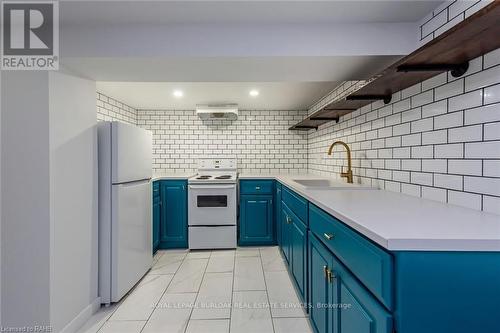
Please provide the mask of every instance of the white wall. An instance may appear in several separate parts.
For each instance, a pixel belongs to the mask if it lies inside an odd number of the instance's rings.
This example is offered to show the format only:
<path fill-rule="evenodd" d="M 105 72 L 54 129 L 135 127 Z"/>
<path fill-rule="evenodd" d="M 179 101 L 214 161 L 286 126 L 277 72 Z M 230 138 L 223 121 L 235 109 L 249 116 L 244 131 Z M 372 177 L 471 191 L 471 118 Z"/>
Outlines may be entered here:
<path fill-rule="evenodd" d="M 394 94 L 392 102 L 386 106 L 381 102 L 375 102 L 341 118 L 338 124 L 331 122 L 322 126 L 316 131 L 308 131 L 308 169 L 314 173 L 337 177 L 345 164 L 345 154 L 342 149 L 337 149 L 333 156 L 326 156 L 330 144 L 337 140 L 345 141 L 353 150 L 353 165 L 356 182 L 370 184 L 384 189 L 500 214 L 500 48 L 470 62 L 470 68 L 462 78 L 454 78 L 447 72 Z M 422 43 L 429 41 L 492 1 L 448 1 L 428 15 L 420 26 Z M 363 82 L 350 81 L 344 84 L 312 108 L 310 113 L 350 92 Z"/>
<path fill-rule="evenodd" d="M 97 165 L 95 87 L 95 82 L 56 72 L 49 74 L 49 121 L 50 166 L 51 242 L 50 256 L 51 260 L 51 322 L 55 331 L 59 331 L 97 299 L 98 236 L 97 231 Z"/>
<path fill-rule="evenodd" d="M 1 133 L 2 185 L 1 190 L 2 208 L 2 325 L 16 327 L 36 324 L 41 325 L 49 325 L 50 298 L 49 279 L 50 271 L 49 242 L 50 238 L 49 173 L 49 116 L 48 73 L 31 71 L 21 72 L 7 72 L 2 72 L 2 128 Z"/>
<path fill-rule="evenodd" d="M 1 161 L 1 116 L 2 104 L 1 99 L 2 101 L 1 86 L 1 79 L 2 75 L 0 70 L 0 188 L 1 190 L 1 169 L 2 171 L 1 166 L 2 165 Z M 1 205 L 2 207 L 1 192 L 2 192 L 0 189 L 0 266 L 1 267 L 2 267 L 2 257 L 1 253 L 2 245 L 1 247 L 2 223 L 2 212 Z M 2 295 L 2 279 L 1 268 L 0 268 L 0 325 L 1 327 L 2 319 L 2 301 L 1 303 Z"/>
<path fill-rule="evenodd" d="M 450 0 L 445 1 L 422 19 L 419 25 L 419 34 L 420 44 L 424 44 L 429 41 L 435 38 L 481 9 L 490 4 L 494 0 Z"/>
<path fill-rule="evenodd" d="M 307 168 L 307 139 L 306 134 L 288 130 L 289 127 L 304 117 L 306 111 L 250 110 L 241 110 L 237 120 L 201 120 L 194 110 L 138 110 L 138 125 L 153 132 L 153 169 L 156 174 L 188 171 L 191 172 L 197 169 L 197 161 L 202 158 L 220 157 L 224 156 L 238 159 L 238 168 L 240 172 L 263 173 L 288 173 L 302 171 Z"/>
<path fill-rule="evenodd" d="M 288 127 L 304 117 L 305 113 L 296 115 L 283 111 L 243 111 L 238 123 L 205 123 L 200 121 L 192 110 L 138 110 L 138 125 L 154 131 L 155 169 L 157 173 L 176 171 L 193 171 L 196 167 L 196 160 L 204 156 L 225 155 L 238 156 L 240 169 L 245 172 L 294 172 L 307 169 L 311 172 L 335 177 L 339 176 L 341 166 L 345 164 L 345 156 L 338 152 L 332 157 L 326 155 L 329 144 L 338 139 L 346 141 L 353 149 L 355 180 L 386 189 L 500 214 L 500 139 L 497 134 L 500 130 L 500 49 L 471 61 L 471 67 L 464 77 L 456 79 L 445 73 L 394 94 L 392 104 L 373 103 L 342 118 L 339 124 L 329 123 L 306 135 L 288 131 Z M 415 26 L 414 48 L 434 38 L 491 2 L 490 0 L 446 1 Z M 307 113 L 312 113 L 332 101 L 343 97 L 363 85 L 366 81 L 347 81 L 316 103 Z M 119 112 L 109 117 L 121 117 Z"/>
<path fill-rule="evenodd" d="M 97 120 L 116 120 L 140 126 L 153 132 L 153 170 L 155 174 L 194 172 L 197 168 L 197 161 L 201 158 L 219 157 L 223 156 L 237 158 L 240 172 L 263 173 L 295 172 L 307 169 L 307 134 L 288 130 L 288 128 L 304 116 L 306 111 L 266 110 L 240 110 L 238 119 L 234 121 L 226 120 L 208 120 L 202 121 L 196 114 L 194 110 L 137 110 L 113 98 L 97 92 Z"/>
<path fill-rule="evenodd" d="M 353 151 L 353 169 L 356 181 L 385 189 L 486 211 L 500 213 L 500 98 L 500 54 L 498 50 L 473 61 L 469 70 L 464 77 L 456 79 L 445 73 L 394 94 L 392 104 L 385 105 L 381 102 L 373 103 L 341 118 L 338 124 L 333 122 L 323 125 L 316 131 L 310 131 L 308 141 L 308 163 L 310 172 L 337 177 L 345 163 L 345 154 L 341 148 L 337 149 L 333 156 L 327 156 L 328 146 L 336 140 L 345 141 Z"/>
<path fill-rule="evenodd" d="M 96 138 L 93 127 L 96 123 L 95 86 L 92 82 L 60 73 L 27 71 L 2 73 L 2 152 L 2 240 L 2 325 L 13 327 L 41 325 L 51 325 L 54 332 L 60 332 L 68 323 L 73 330 L 82 319 L 91 313 L 91 309 L 97 298 L 97 232 L 96 187 L 97 183 Z"/>
<path fill-rule="evenodd" d="M 115 120 L 123 122 L 134 125 L 137 125 L 137 110 L 111 97 L 105 95 L 101 93 L 97 92 L 96 94 L 97 104 L 97 120 L 101 120 L 110 121 Z"/>

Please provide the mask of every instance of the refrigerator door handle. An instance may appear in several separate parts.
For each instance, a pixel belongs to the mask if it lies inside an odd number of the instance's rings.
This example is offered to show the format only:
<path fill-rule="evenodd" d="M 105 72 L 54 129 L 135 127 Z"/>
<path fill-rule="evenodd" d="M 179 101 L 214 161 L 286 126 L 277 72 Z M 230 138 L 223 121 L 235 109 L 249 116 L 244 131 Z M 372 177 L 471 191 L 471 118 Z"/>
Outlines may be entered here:
<path fill-rule="evenodd" d="M 151 178 L 146 178 L 144 179 L 136 180 L 124 182 L 116 183 L 112 183 L 112 185 L 131 185 L 138 184 L 147 183 L 151 182 Z"/>

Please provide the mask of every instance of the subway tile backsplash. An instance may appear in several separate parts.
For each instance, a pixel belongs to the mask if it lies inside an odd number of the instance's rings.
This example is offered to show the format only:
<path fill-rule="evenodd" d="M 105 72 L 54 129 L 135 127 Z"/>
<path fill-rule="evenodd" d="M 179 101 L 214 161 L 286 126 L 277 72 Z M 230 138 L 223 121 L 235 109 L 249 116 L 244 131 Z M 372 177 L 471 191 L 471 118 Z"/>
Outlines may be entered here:
<path fill-rule="evenodd" d="M 196 114 L 194 110 L 138 110 L 138 125 L 153 132 L 153 144 L 154 154 L 153 167 L 155 173 L 195 171 L 197 167 L 197 161 L 201 158 L 220 157 L 237 158 L 239 171 L 250 173 L 294 173 L 307 171 L 307 134 L 287 129 L 305 116 L 306 111 L 250 110 L 240 110 L 238 120 L 201 120 Z"/>
<path fill-rule="evenodd" d="M 367 184 L 389 190 L 491 212 L 498 212 L 500 203 L 500 63 L 500 52 L 496 50 L 473 61 L 475 65 L 461 78 L 453 78 L 449 75 L 442 74 L 394 94 L 392 104 L 373 103 L 341 118 L 339 123 L 331 122 L 308 132 L 308 168 L 309 172 L 338 178 L 342 167 L 346 167 L 345 153 L 337 150 L 332 157 L 326 154 L 329 145 L 336 140 L 343 140 L 352 148 L 355 182 Z M 487 63 L 497 63 L 494 67 L 483 68 Z M 330 96 L 342 96 L 342 92 L 334 92 Z"/>
<path fill-rule="evenodd" d="M 500 203 L 500 63 L 500 53 L 496 50 L 473 62 L 489 68 L 483 69 L 473 65 L 463 77 L 456 79 L 444 73 L 395 94 L 391 104 L 373 103 L 341 118 L 339 123 L 332 122 L 322 126 L 316 131 L 303 132 L 289 131 L 289 127 L 334 99 L 341 98 L 364 82 L 360 81 L 346 82 L 313 106 L 309 111 L 242 110 L 237 121 L 221 120 L 203 121 L 197 117 L 194 110 L 137 110 L 103 94 L 97 93 L 98 120 L 120 120 L 152 130 L 154 137 L 154 169 L 155 173 L 195 171 L 198 158 L 219 156 L 238 157 L 240 172 L 261 173 L 280 173 L 309 172 L 338 178 L 341 166 L 346 166 L 345 155 L 340 151 L 331 156 L 326 155 L 327 147 L 335 140 L 344 140 L 352 147 L 355 181 L 385 189 L 491 212 L 498 212 Z"/>
<path fill-rule="evenodd" d="M 307 171 L 307 134 L 302 132 L 289 131 L 288 128 L 303 118 L 307 111 L 253 110 L 241 110 L 237 120 L 201 120 L 196 114 L 194 110 L 149 110 L 135 109 L 110 97 L 98 92 L 97 97 L 97 120 L 116 120 L 143 127 L 153 132 L 153 170 L 155 174 L 194 172 L 197 168 L 197 161 L 201 158 L 219 157 L 238 158 L 239 172 L 256 173 L 295 173 Z"/>
<path fill-rule="evenodd" d="M 101 120 L 108 121 L 116 120 L 135 125 L 137 125 L 137 110 L 117 100 L 107 96 L 101 93 L 97 92 L 96 96 L 97 118 L 100 122 Z"/>
<path fill-rule="evenodd" d="M 422 20 L 420 26 L 420 38 L 422 43 L 425 43 L 437 37 L 441 34 L 495 0 L 451 0 L 444 2 L 431 13 Z"/>
<path fill-rule="evenodd" d="M 197 117 L 194 110 L 137 110 L 103 94 L 97 93 L 97 111 L 99 120 L 119 120 L 152 130 L 154 140 L 154 169 L 155 173 L 195 171 L 198 158 L 221 156 L 238 158 L 240 172 L 253 173 L 289 173 L 306 172 L 338 178 L 342 167 L 346 167 L 345 153 L 337 149 L 331 157 L 326 154 L 329 145 L 336 140 L 344 140 L 352 149 L 355 181 L 388 190 L 479 210 L 500 214 L 500 48 L 470 62 L 469 70 L 463 77 L 455 78 L 448 73 L 442 73 L 430 79 L 393 94 L 392 103 L 387 105 L 377 101 L 342 117 L 339 123 L 331 122 L 306 133 L 287 130 L 290 126 L 323 107 L 333 100 L 341 99 L 363 85 L 368 81 L 345 81 L 306 111 L 242 110 L 237 121 L 219 120 L 203 121 Z M 431 40 L 491 2 L 491 0 L 445 1 L 420 23 L 421 44 Z"/>

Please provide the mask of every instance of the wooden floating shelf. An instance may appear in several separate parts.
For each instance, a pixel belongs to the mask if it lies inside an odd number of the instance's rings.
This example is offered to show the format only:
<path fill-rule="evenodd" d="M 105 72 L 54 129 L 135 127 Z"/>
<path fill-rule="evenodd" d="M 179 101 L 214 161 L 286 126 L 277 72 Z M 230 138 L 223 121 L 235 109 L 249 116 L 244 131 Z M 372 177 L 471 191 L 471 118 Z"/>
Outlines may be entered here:
<path fill-rule="evenodd" d="M 303 130 L 316 129 L 321 125 L 341 117 L 377 100 L 384 100 L 385 104 L 390 103 L 390 98 L 393 93 L 405 89 L 446 71 L 451 71 L 452 76 L 459 77 L 465 73 L 471 60 L 500 47 L 500 1 L 494 1 L 471 16 L 405 57 L 401 59 L 375 76 L 365 85 L 342 99 L 334 101 L 309 116 L 297 124 L 291 127 L 290 130 Z"/>

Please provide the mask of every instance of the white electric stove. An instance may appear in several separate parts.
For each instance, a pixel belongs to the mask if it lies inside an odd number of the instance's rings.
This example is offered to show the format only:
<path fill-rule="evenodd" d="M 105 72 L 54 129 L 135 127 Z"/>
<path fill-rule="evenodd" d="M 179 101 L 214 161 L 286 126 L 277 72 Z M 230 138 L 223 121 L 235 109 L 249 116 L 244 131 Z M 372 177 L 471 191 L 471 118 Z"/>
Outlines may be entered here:
<path fill-rule="evenodd" d="M 237 238 L 237 165 L 236 159 L 204 159 L 199 161 L 199 166 L 197 175 L 188 179 L 189 194 L 188 207 L 188 223 L 189 245 L 189 249 L 213 249 L 236 248 Z"/>

